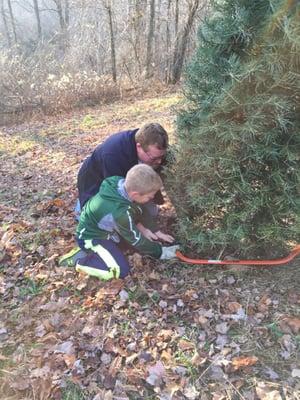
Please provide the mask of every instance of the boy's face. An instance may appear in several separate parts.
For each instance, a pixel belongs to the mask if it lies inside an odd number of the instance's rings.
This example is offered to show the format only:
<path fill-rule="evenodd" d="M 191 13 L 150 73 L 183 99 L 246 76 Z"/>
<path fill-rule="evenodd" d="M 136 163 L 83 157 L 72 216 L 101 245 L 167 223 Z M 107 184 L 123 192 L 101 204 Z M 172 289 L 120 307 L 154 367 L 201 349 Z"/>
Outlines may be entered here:
<path fill-rule="evenodd" d="M 143 195 L 136 192 L 132 195 L 132 200 L 137 203 L 140 204 L 144 204 L 148 202 L 153 199 L 157 191 L 154 191 Z"/>

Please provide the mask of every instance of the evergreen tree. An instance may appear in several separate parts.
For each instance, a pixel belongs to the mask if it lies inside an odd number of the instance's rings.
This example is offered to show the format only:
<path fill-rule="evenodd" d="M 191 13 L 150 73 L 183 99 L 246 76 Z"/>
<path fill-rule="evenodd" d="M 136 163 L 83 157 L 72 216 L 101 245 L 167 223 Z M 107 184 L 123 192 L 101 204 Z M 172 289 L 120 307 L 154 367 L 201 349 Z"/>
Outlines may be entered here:
<path fill-rule="evenodd" d="M 214 256 L 220 252 L 235 251 L 238 256 L 270 256 L 281 255 L 288 246 L 299 240 L 300 232 L 300 202 L 299 198 L 300 178 L 299 160 L 300 156 L 300 7 L 296 0 L 218 0 L 213 3 L 211 13 L 199 31 L 199 47 L 186 73 L 184 105 L 178 116 L 175 158 L 168 175 L 167 186 L 178 215 L 177 231 L 182 241 L 199 252 Z"/>

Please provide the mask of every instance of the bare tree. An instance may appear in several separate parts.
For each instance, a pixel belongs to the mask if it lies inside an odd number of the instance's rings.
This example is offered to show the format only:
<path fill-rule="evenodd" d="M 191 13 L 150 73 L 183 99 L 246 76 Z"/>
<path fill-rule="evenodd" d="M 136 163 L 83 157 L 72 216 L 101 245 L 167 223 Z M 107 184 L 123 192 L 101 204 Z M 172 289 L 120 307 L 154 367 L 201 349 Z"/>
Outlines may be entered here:
<path fill-rule="evenodd" d="M 183 65 L 184 59 L 189 37 L 190 31 L 191 31 L 195 16 L 200 4 L 200 0 L 193 0 L 189 5 L 188 17 L 184 26 L 183 27 L 181 32 L 177 35 L 174 48 L 173 59 L 173 66 L 172 70 L 171 83 L 175 84 L 180 79 Z M 204 3 L 203 6 L 204 8 Z"/>
<path fill-rule="evenodd" d="M 115 45 L 114 34 L 113 24 L 112 13 L 112 5 L 111 0 L 107 0 L 106 2 L 102 2 L 107 12 L 108 16 L 109 28 L 110 37 L 110 41 L 111 47 L 110 45 L 111 55 L 111 64 L 113 81 L 116 82 L 117 78 L 116 57 Z"/>
<path fill-rule="evenodd" d="M 166 61 L 165 74 L 165 80 L 167 83 L 170 79 L 170 75 L 169 77 L 170 71 L 170 53 L 171 41 L 170 28 L 171 20 L 170 22 L 171 14 L 171 1 L 173 0 L 168 0 L 167 9 L 167 15 L 166 34 L 166 53 L 165 57 Z"/>
<path fill-rule="evenodd" d="M 178 33 L 178 29 L 179 15 L 179 0 L 175 0 L 175 23 L 174 27 L 175 35 L 176 37 Z"/>
<path fill-rule="evenodd" d="M 4 30 L 8 46 L 11 47 L 11 41 L 10 34 L 6 17 L 6 14 L 4 6 L 4 0 L 1 0 L 1 14 L 3 22 Z"/>
<path fill-rule="evenodd" d="M 60 34 L 61 38 L 60 42 L 62 46 L 63 49 L 65 50 L 68 45 L 68 34 L 69 14 L 69 4 L 68 0 L 52 0 L 55 4 L 56 8 L 55 10 L 58 16 L 59 23 L 60 29 Z"/>
<path fill-rule="evenodd" d="M 33 0 L 34 11 L 37 23 L 38 39 L 41 40 L 42 36 L 42 32 L 40 16 L 38 0 Z"/>
<path fill-rule="evenodd" d="M 134 0 L 134 8 L 132 11 L 131 19 L 132 23 L 133 35 L 133 48 L 135 59 L 138 69 L 138 73 L 141 74 L 142 70 L 142 64 L 141 60 L 143 51 L 143 42 L 145 23 L 145 17 L 147 5 L 147 0 Z"/>
<path fill-rule="evenodd" d="M 153 51 L 154 32 L 155 26 L 155 0 L 150 0 L 150 9 L 149 28 L 147 40 L 147 44 L 146 63 L 146 72 L 145 77 L 148 78 L 150 77 L 152 68 L 151 63 L 152 65 Z"/>
<path fill-rule="evenodd" d="M 17 39 L 16 26 L 15 19 L 12 8 L 11 0 L 7 0 L 8 9 L 9 9 L 10 20 L 12 27 L 13 32 L 14 42 L 17 43 Z"/>
<path fill-rule="evenodd" d="M 65 0 L 65 18 L 64 16 L 66 27 L 70 26 L 69 25 L 70 19 L 70 11 L 69 0 Z"/>

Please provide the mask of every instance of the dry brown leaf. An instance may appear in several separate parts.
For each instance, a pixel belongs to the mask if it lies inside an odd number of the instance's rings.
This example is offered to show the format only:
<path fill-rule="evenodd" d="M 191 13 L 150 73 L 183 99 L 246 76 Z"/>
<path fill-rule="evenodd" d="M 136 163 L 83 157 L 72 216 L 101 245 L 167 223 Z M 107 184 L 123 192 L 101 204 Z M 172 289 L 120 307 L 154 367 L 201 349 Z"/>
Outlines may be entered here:
<path fill-rule="evenodd" d="M 295 334 L 298 334 L 300 330 L 300 318 L 294 317 L 284 317 L 280 322 L 280 326 L 283 331 L 287 333 L 286 326 Z"/>
<path fill-rule="evenodd" d="M 40 339 L 39 340 L 38 342 L 43 343 L 56 343 L 58 340 L 58 338 L 56 334 L 51 332 L 50 332 Z"/>
<path fill-rule="evenodd" d="M 160 357 L 161 359 L 162 360 L 168 363 L 172 363 L 173 359 L 171 351 L 171 349 L 165 349 L 167 350 L 163 350 Z"/>
<path fill-rule="evenodd" d="M 39 379 L 34 380 L 33 384 L 32 384 L 34 389 L 35 397 L 37 400 L 41 400 L 54 399 L 54 397 L 52 397 L 52 393 L 51 393 L 53 388 L 52 384 L 52 380 L 48 378 L 47 379 L 43 378 L 39 378 Z"/>
<path fill-rule="evenodd" d="M 10 386 L 14 389 L 21 391 L 23 391 L 29 388 L 30 387 L 30 383 L 29 379 L 28 379 L 21 377 L 15 377 L 13 382 L 12 382 Z"/>
<path fill-rule="evenodd" d="M 279 391 L 274 388 L 275 387 L 271 385 L 263 382 L 260 382 L 255 389 L 256 391 L 257 396 L 259 399 L 260 400 L 282 400 L 282 398 Z"/>
<path fill-rule="evenodd" d="M 195 366 L 201 366 L 205 364 L 207 360 L 207 357 L 204 355 L 199 354 L 201 353 L 196 352 L 193 357 L 192 356 L 191 363 Z"/>
<path fill-rule="evenodd" d="M 109 374 L 113 377 L 117 376 L 116 375 L 120 370 L 122 362 L 122 358 L 121 356 L 117 356 L 112 362 L 109 369 Z"/>
<path fill-rule="evenodd" d="M 164 340 L 162 341 L 167 341 L 171 339 L 174 334 L 174 331 L 171 329 L 162 329 L 158 334 L 159 339 Z"/>
<path fill-rule="evenodd" d="M 232 364 L 233 368 L 235 371 L 245 367 L 251 366 L 255 365 L 258 361 L 258 358 L 254 356 L 251 356 L 247 357 L 236 357 L 232 359 Z"/>
<path fill-rule="evenodd" d="M 267 294 L 264 294 L 260 300 L 259 301 L 257 308 L 261 313 L 263 313 L 267 312 L 269 308 L 272 303 L 272 301 Z"/>
<path fill-rule="evenodd" d="M 97 300 L 105 298 L 109 296 L 116 296 L 124 286 L 124 281 L 120 279 L 115 279 L 111 281 L 110 281 L 96 293 L 96 296 L 95 296 Z"/>
<path fill-rule="evenodd" d="M 65 354 L 64 353 L 63 358 L 68 368 L 72 368 L 73 367 L 76 360 L 76 358 L 74 354 L 69 354 L 71 355 Z"/>
<path fill-rule="evenodd" d="M 230 314 L 234 314 L 237 313 L 238 310 L 242 308 L 241 304 L 237 302 L 229 302 L 226 304 L 226 308 Z"/>
<path fill-rule="evenodd" d="M 143 261 L 142 256 L 138 253 L 134 253 L 131 257 L 130 259 L 131 263 L 134 266 L 132 267 L 138 268 L 143 266 Z"/>
<path fill-rule="evenodd" d="M 180 350 L 184 351 L 193 350 L 195 346 L 194 345 L 193 343 L 183 339 L 180 339 L 178 343 L 178 346 Z"/>

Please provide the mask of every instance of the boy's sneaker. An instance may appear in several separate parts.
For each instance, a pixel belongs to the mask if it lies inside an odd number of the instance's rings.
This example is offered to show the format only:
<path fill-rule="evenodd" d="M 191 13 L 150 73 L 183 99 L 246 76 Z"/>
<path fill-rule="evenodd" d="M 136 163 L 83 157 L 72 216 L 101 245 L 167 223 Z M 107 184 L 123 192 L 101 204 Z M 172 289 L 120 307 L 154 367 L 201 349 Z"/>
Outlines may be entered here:
<path fill-rule="evenodd" d="M 60 256 L 59 263 L 58 261 L 59 266 L 71 267 L 75 266 L 77 261 L 82 258 L 83 258 L 88 254 L 79 247 L 76 247 L 66 254 L 61 257 Z"/>

